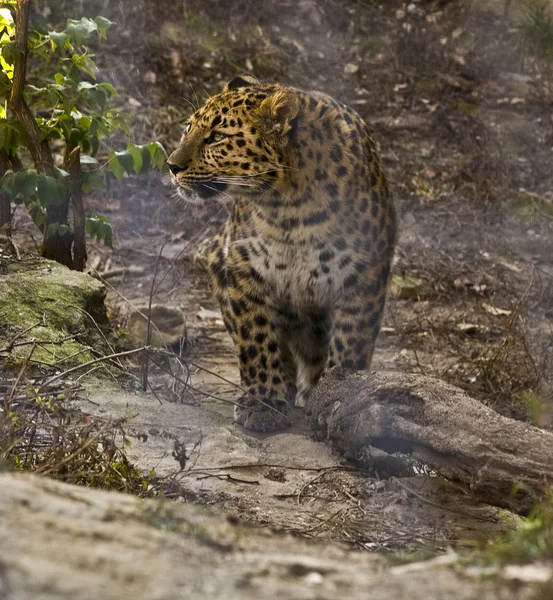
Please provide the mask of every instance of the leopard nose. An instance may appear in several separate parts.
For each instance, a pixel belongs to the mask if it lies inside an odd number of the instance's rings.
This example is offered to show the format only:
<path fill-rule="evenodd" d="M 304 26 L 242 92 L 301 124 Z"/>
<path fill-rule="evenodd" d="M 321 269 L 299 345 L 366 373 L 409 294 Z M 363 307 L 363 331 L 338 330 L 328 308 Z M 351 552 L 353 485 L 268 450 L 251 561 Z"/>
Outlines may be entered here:
<path fill-rule="evenodd" d="M 175 175 L 184 170 L 188 167 L 182 167 L 176 164 L 168 162 L 167 164 L 170 171 Z"/>

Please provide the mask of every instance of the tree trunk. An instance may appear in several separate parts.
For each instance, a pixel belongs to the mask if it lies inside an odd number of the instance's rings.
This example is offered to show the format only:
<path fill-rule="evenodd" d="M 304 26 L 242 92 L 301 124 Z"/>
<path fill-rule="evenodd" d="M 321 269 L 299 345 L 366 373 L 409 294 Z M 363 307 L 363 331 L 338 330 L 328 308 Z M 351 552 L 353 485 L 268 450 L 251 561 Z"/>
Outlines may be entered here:
<path fill-rule="evenodd" d="M 65 154 L 63 167 L 69 174 L 69 198 L 68 203 L 72 206 L 73 220 L 73 260 L 72 269 L 83 272 L 87 258 L 85 233 L 85 214 L 82 195 L 82 180 L 80 162 L 80 146 L 72 148 L 67 146 Z"/>
<path fill-rule="evenodd" d="M 11 204 L 9 196 L 0 187 L 0 234 L 11 235 Z M 0 149 L 0 181 L 9 168 L 8 157 L 7 153 L 4 150 Z"/>
<path fill-rule="evenodd" d="M 23 90 L 26 80 L 27 57 L 28 51 L 28 27 L 30 0 L 18 0 L 17 5 L 15 26 L 16 30 L 15 42 L 21 53 L 19 58 L 15 61 L 12 86 L 8 103 L 8 107 L 15 117 L 24 127 L 28 135 L 28 146 L 37 172 L 51 176 L 55 176 L 53 160 L 47 140 L 41 140 L 41 133 L 35 118 L 23 97 Z M 71 253 L 72 235 L 68 234 L 61 236 L 56 234 L 46 237 L 47 225 L 44 232 L 43 255 L 47 258 L 55 260 L 71 268 L 73 267 L 73 261 Z M 47 207 L 47 224 L 54 223 L 67 224 L 68 208 L 68 203 L 64 201 L 62 205 L 56 206 L 52 205 Z"/>
<path fill-rule="evenodd" d="M 553 485 L 553 434 L 525 423 L 504 417 L 468 396 L 460 389 L 433 378 L 399 373 L 378 373 L 360 372 L 348 374 L 335 369 L 324 378 L 310 400 L 312 425 L 346 457 L 364 465 L 370 464 L 370 445 L 390 453 L 398 452 L 410 455 L 444 477 L 465 484 L 480 500 L 525 514 L 540 500 Z"/>

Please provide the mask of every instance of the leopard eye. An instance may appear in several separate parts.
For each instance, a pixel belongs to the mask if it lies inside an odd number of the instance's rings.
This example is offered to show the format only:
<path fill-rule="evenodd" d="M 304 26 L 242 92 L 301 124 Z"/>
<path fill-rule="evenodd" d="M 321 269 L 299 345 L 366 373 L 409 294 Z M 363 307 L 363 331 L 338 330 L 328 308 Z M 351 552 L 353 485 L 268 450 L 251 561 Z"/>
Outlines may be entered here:
<path fill-rule="evenodd" d="M 205 142 L 208 144 L 213 144 L 221 141 L 226 137 L 228 137 L 224 134 L 219 132 L 212 132 L 206 139 L 205 137 Z"/>

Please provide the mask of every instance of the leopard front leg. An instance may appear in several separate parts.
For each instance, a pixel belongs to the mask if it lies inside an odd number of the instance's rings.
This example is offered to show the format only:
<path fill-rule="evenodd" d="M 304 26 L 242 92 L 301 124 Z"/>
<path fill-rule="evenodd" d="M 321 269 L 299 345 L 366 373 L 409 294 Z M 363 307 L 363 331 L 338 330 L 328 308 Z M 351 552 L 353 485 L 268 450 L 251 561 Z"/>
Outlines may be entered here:
<path fill-rule="evenodd" d="M 240 285 L 229 287 L 229 295 L 232 318 L 233 332 L 232 336 L 238 353 L 241 381 L 246 392 L 235 408 L 235 421 L 248 429 L 266 432 L 284 428 L 290 425 L 289 418 L 291 403 L 295 394 L 295 387 L 291 379 L 295 374 L 290 355 L 283 340 L 279 338 L 279 331 L 275 324 L 272 313 L 262 298 L 253 290 L 245 294 Z"/>
<path fill-rule="evenodd" d="M 234 342 L 238 354 L 241 382 L 246 392 L 235 409 L 235 421 L 246 428 L 257 431 L 271 431 L 289 426 L 290 405 L 295 393 L 295 368 L 291 354 L 276 325 L 274 316 L 264 300 L 263 283 L 260 277 L 252 277 L 252 271 L 244 252 L 237 252 L 235 245 L 228 253 L 224 234 L 216 238 L 206 255 L 211 287 L 220 305 L 225 325 Z"/>

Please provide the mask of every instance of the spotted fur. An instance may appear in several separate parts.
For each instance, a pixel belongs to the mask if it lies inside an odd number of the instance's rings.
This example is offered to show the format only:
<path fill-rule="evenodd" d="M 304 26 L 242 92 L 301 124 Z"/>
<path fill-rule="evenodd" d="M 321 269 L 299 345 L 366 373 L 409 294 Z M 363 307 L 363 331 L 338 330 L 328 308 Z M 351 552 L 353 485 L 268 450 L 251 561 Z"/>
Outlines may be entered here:
<path fill-rule="evenodd" d="M 395 212 L 391 193 L 366 125 L 355 111 L 320 92 L 307 92 L 277 84 L 262 84 L 249 75 L 232 80 L 221 93 L 208 100 L 190 119 L 178 148 L 170 155 L 168 163 L 179 192 L 190 202 L 203 203 L 208 197 L 233 198 L 232 213 L 221 234 L 214 238 L 204 253 L 211 286 L 221 308 L 224 321 L 237 349 L 242 384 L 247 391 L 235 411 L 235 420 L 246 428 L 267 432 L 288 425 L 291 402 L 301 405 L 326 368 L 337 365 L 349 370 L 369 368 L 384 306 L 396 232 Z"/>

